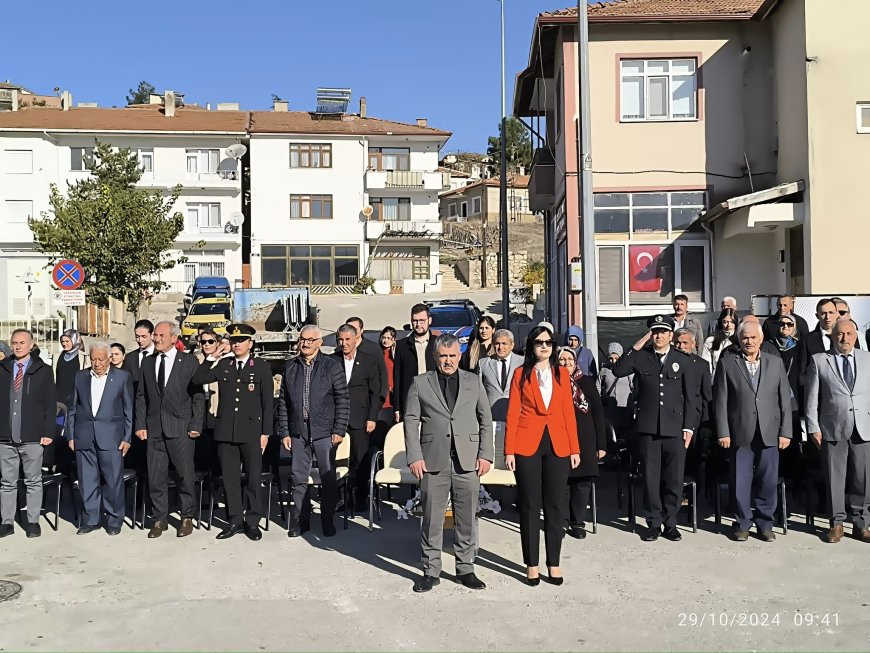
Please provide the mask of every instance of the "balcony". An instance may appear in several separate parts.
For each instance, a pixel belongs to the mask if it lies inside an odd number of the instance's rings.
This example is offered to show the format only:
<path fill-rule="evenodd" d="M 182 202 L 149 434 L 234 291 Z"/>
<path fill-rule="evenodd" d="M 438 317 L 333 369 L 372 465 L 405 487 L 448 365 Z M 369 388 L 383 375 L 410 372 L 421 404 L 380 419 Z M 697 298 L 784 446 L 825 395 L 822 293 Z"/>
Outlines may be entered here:
<path fill-rule="evenodd" d="M 195 227 L 187 226 L 180 232 L 176 238 L 176 242 L 181 243 L 196 243 L 203 240 L 207 243 L 226 244 L 241 243 L 241 237 L 237 229 L 234 231 L 232 226 L 228 224 L 221 226 L 199 226 Z"/>
<path fill-rule="evenodd" d="M 555 200 L 555 163 L 550 149 L 546 147 L 537 148 L 533 157 L 529 183 L 529 202 L 530 210 L 535 213 L 553 209 L 552 205 Z"/>
<path fill-rule="evenodd" d="M 366 239 L 375 241 L 383 235 L 383 239 L 416 239 L 437 240 L 443 233 L 443 225 L 440 220 L 398 220 L 376 221 L 366 221 Z"/>
<path fill-rule="evenodd" d="M 422 171 L 402 170 L 391 171 L 373 170 L 367 170 L 365 182 L 367 190 L 415 190 L 439 192 L 448 188 L 450 183 L 448 173 Z"/>
<path fill-rule="evenodd" d="M 241 190 L 241 172 L 236 170 L 220 170 L 214 173 L 187 173 L 177 176 L 164 175 L 148 172 L 144 173 L 138 185 L 142 187 L 160 189 L 171 188 L 180 183 L 185 188 L 197 188 L 205 190 L 225 190 L 237 192 Z"/>

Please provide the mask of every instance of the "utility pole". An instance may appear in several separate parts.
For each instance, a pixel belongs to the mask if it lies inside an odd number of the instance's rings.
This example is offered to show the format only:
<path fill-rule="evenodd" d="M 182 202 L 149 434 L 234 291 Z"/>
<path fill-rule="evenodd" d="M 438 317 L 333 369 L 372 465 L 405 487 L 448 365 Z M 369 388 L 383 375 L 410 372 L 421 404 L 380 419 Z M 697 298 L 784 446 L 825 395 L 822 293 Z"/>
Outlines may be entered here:
<path fill-rule="evenodd" d="M 586 0 L 577 0 L 578 19 L 579 97 L 580 126 L 578 159 L 579 169 L 577 174 L 580 205 L 580 229 L 583 290 L 583 324 L 585 336 L 584 344 L 599 360 L 597 316 L 596 256 L 594 226 L 594 202 L 592 180 L 591 131 L 591 110 L 589 88 L 589 45 L 587 4 Z"/>
<path fill-rule="evenodd" d="M 510 322 L 510 303 L 509 299 L 510 291 L 509 283 L 508 246 L 507 194 L 506 119 L 506 101 L 505 96 L 506 92 L 505 77 L 505 43 L 504 0 L 500 0 L 501 16 L 501 83 L 502 105 L 500 149 L 500 227 L 501 273 L 503 316 L 503 328 L 509 328 Z"/>

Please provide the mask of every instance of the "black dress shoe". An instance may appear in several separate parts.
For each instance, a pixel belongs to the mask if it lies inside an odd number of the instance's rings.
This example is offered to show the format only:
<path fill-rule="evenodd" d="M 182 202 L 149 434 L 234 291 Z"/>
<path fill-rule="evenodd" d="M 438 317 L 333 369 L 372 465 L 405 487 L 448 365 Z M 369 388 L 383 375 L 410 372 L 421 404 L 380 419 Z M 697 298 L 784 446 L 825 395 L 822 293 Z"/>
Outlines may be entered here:
<path fill-rule="evenodd" d="M 11 524 L 2 524 L 0 527 L 0 538 L 12 535 L 14 532 L 14 526 Z"/>
<path fill-rule="evenodd" d="M 331 537 L 335 536 L 337 532 L 335 526 L 331 523 L 326 523 L 328 524 L 323 524 L 322 529 L 323 527 L 323 533 L 324 537 Z"/>
<path fill-rule="evenodd" d="M 228 539 L 232 537 L 245 531 L 245 527 L 241 524 L 232 524 L 217 534 L 216 539 L 221 540 Z"/>
<path fill-rule="evenodd" d="M 649 542 L 656 541 L 659 537 L 661 533 L 659 528 L 647 528 L 645 532 L 641 534 L 640 539 L 645 542 Z"/>
<path fill-rule="evenodd" d="M 571 526 L 568 530 L 568 535 L 574 538 L 579 539 L 586 539 L 586 532 L 584 528 L 579 526 Z"/>
<path fill-rule="evenodd" d="M 100 525 L 86 525 L 78 528 L 76 534 L 81 535 L 88 534 L 96 531 L 100 529 Z"/>
<path fill-rule="evenodd" d="M 302 533 L 301 529 L 298 525 L 294 525 L 289 528 L 288 533 L 288 537 L 292 538 L 296 538 L 301 537 Z"/>
<path fill-rule="evenodd" d="M 734 540 L 740 542 L 746 542 L 749 537 L 749 531 L 744 529 L 736 528 L 733 535 Z"/>
<path fill-rule="evenodd" d="M 422 593 L 431 591 L 436 586 L 440 584 L 440 578 L 424 575 L 423 577 L 415 582 L 413 589 L 414 593 Z"/>
<path fill-rule="evenodd" d="M 666 527 L 663 532 L 662 536 L 670 541 L 676 542 L 682 539 L 681 535 L 679 531 L 676 527 Z"/>
<path fill-rule="evenodd" d="M 121 528 L 107 528 L 106 531 L 109 536 L 116 536 L 120 534 L 121 532 Z"/>
<path fill-rule="evenodd" d="M 33 523 L 34 524 L 28 523 L 25 527 L 26 536 L 29 538 L 36 538 L 41 536 L 41 528 L 39 524 Z"/>
<path fill-rule="evenodd" d="M 759 532 L 759 537 L 762 541 L 767 542 L 772 542 L 776 540 L 775 533 L 771 530 L 767 530 Z"/>
<path fill-rule="evenodd" d="M 244 527 L 245 534 L 250 540 L 254 541 L 258 541 L 262 539 L 262 533 L 260 528 L 256 525 L 252 526 L 248 526 L 246 523 Z"/>
<path fill-rule="evenodd" d="M 473 572 L 465 574 L 457 574 L 457 579 L 464 587 L 475 590 L 481 590 L 486 588 L 485 583 L 478 578 L 476 576 Z"/>

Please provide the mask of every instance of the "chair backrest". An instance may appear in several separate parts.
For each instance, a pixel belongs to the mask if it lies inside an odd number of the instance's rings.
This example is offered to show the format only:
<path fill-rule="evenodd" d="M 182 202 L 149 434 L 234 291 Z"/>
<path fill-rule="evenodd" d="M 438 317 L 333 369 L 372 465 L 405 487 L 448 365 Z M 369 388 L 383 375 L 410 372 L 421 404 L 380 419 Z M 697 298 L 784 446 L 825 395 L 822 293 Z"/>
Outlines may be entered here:
<path fill-rule="evenodd" d="M 403 423 L 400 422 L 391 427 L 386 436 L 384 446 L 384 467 L 396 469 L 407 469 L 408 466 L 405 445 L 404 430 Z"/>
<path fill-rule="evenodd" d="M 67 421 L 67 408 L 65 404 L 57 401 L 56 408 L 56 421 L 55 438 L 63 438 L 65 434 L 65 430 Z"/>
<path fill-rule="evenodd" d="M 350 444 L 350 435 L 346 433 L 340 444 L 338 446 L 336 452 L 336 462 L 343 461 L 349 461 L 351 449 Z"/>

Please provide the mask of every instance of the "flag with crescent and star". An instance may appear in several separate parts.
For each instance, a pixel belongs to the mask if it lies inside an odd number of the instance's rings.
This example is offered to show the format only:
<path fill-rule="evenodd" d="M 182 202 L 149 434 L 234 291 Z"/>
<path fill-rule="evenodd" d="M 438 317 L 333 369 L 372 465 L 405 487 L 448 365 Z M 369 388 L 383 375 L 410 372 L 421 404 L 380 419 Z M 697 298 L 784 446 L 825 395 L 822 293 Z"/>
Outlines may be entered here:
<path fill-rule="evenodd" d="M 659 257 L 663 250 L 663 246 L 655 245 L 629 245 L 630 270 L 629 289 L 633 292 L 660 292 L 662 287 L 662 277 L 659 267 Z"/>

